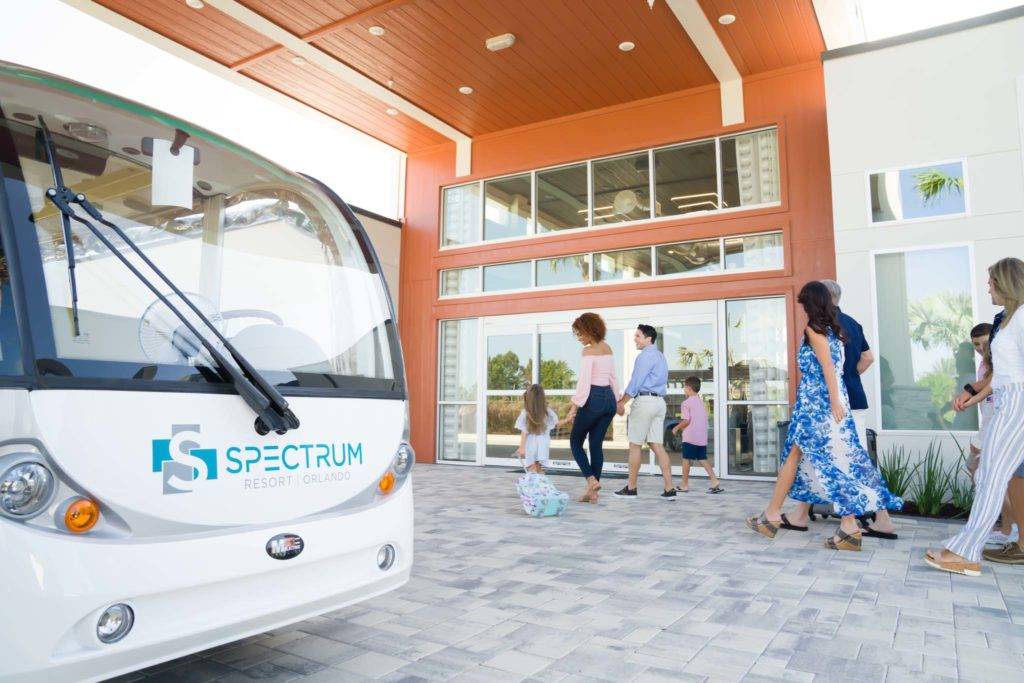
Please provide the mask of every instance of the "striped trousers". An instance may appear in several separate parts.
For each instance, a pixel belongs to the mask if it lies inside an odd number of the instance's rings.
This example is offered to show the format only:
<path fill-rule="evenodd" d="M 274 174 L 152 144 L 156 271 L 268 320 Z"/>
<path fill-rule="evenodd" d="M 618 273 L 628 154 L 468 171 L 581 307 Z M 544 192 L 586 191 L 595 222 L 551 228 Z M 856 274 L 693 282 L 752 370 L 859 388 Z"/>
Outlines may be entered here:
<path fill-rule="evenodd" d="M 991 423 L 983 440 L 979 467 L 975 475 L 975 495 L 969 519 L 962 530 L 946 542 L 944 547 L 971 562 L 979 562 L 985 542 L 1000 512 L 1010 478 L 1024 459 L 1024 383 L 1003 386 L 995 390 L 995 408 Z"/>

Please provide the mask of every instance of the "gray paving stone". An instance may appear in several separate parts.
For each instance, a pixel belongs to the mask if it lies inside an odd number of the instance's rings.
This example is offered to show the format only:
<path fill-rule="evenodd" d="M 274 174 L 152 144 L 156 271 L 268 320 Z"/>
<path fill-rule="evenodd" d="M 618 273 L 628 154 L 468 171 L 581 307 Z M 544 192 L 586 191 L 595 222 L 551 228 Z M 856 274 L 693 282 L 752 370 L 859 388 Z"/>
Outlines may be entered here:
<path fill-rule="evenodd" d="M 572 505 L 562 518 L 538 520 L 523 516 L 514 492 L 516 475 L 503 470 L 418 465 L 416 477 L 416 560 L 411 581 L 398 591 L 297 624 L 154 667 L 138 674 L 166 681 L 298 680 L 304 683 L 383 681 L 534 681 L 544 683 L 604 680 L 884 681 L 1011 680 L 1024 669 L 1024 567 L 985 565 L 981 579 L 949 576 L 929 569 L 922 560 L 924 548 L 937 546 L 961 524 L 896 517 L 901 539 L 894 541 L 866 540 L 862 554 L 830 552 L 819 547 L 836 522 L 815 522 L 809 534 L 781 533 L 773 541 L 757 538 L 742 526 L 743 516 L 763 506 L 771 485 L 755 482 L 729 482 L 727 496 L 687 496 L 670 508 L 649 494 L 629 503 L 605 496 L 597 506 Z M 583 487 L 580 478 L 554 476 L 555 485 L 572 493 Z M 656 481 L 641 480 L 642 495 L 656 490 Z"/>

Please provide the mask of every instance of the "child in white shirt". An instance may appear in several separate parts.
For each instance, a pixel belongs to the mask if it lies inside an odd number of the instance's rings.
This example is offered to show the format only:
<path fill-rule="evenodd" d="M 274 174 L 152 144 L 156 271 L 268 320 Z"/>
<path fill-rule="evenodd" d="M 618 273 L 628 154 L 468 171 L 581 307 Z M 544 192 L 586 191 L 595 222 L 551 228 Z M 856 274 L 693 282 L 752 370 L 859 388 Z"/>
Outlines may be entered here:
<path fill-rule="evenodd" d="M 523 396 L 524 408 L 517 419 L 515 427 L 521 432 L 520 445 L 516 453 L 525 460 L 527 468 L 530 472 L 542 473 L 549 464 L 550 442 L 550 433 L 557 423 L 557 416 L 548 406 L 543 388 L 538 384 L 532 384 L 526 390 Z"/>

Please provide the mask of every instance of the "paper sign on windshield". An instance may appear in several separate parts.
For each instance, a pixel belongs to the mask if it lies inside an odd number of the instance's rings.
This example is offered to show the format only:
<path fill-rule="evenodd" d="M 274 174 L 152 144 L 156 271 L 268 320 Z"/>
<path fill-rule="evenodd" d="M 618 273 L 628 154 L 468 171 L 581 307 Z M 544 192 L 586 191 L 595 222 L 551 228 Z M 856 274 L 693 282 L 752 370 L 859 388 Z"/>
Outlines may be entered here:
<path fill-rule="evenodd" d="M 152 195 L 151 204 L 155 206 L 177 206 L 192 209 L 194 147 L 182 146 L 176 155 L 171 152 L 172 141 L 154 137 L 152 152 Z"/>

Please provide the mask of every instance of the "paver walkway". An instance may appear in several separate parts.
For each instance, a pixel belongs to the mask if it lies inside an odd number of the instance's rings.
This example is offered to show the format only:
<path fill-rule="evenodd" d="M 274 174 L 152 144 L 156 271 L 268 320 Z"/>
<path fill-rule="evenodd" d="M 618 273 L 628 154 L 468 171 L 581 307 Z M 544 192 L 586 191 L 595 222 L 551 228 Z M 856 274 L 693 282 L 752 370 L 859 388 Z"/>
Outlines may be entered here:
<path fill-rule="evenodd" d="M 126 678 L 171 681 L 305 681 L 476 681 L 689 680 L 1024 681 L 1024 566 L 985 565 L 982 578 L 952 576 L 929 569 L 921 559 L 925 549 L 952 534 L 959 524 L 897 518 L 899 541 L 865 540 L 862 553 L 837 553 L 820 547 L 836 523 L 814 522 L 809 533 L 783 532 L 772 542 L 745 529 L 743 515 L 760 510 L 771 488 L 767 483 L 727 481 L 722 496 L 691 492 L 672 504 L 657 499 L 658 480 L 641 478 L 641 499 L 625 502 L 609 494 L 622 480 L 608 479 L 600 505 L 573 504 L 562 518 L 537 520 L 524 516 L 514 489 L 516 474 L 504 469 L 422 465 L 416 468 L 416 557 L 412 580 L 396 593 L 274 632 L 177 660 Z M 581 478 L 556 476 L 555 484 L 571 493 L 582 487 Z"/>

